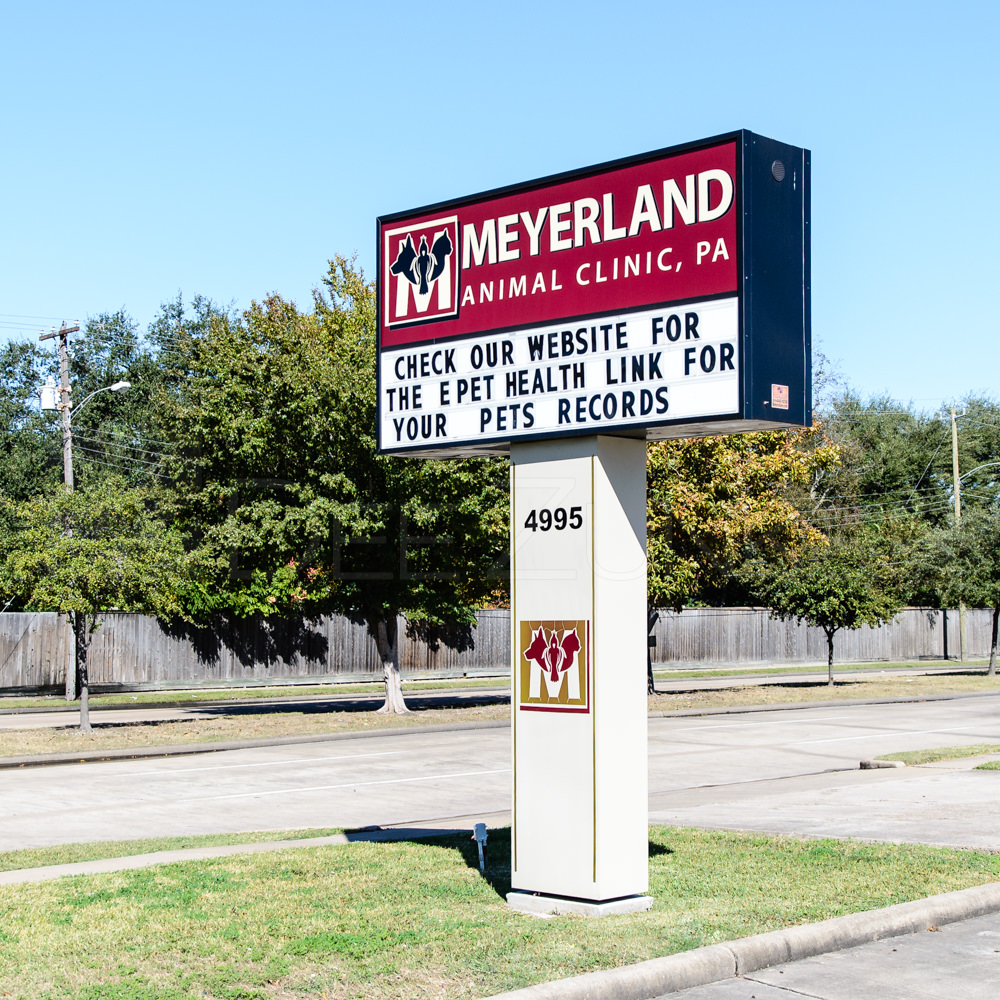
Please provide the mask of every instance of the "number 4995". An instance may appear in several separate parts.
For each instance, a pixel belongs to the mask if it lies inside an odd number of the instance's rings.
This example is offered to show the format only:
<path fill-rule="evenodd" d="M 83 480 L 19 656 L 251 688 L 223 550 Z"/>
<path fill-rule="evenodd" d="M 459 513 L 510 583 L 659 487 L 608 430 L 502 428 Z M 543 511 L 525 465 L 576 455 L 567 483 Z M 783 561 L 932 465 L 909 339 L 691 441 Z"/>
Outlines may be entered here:
<path fill-rule="evenodd" d="M 544 532 L 554 529 L 559 531 L 567 529 L 579 529 L 583 526 L 582 506 L 573 506 L 568 511 L 561 507 L 553 509 L 532 509 L 524 522 L 524 527 L 533 531 L 540 530 Z"/>

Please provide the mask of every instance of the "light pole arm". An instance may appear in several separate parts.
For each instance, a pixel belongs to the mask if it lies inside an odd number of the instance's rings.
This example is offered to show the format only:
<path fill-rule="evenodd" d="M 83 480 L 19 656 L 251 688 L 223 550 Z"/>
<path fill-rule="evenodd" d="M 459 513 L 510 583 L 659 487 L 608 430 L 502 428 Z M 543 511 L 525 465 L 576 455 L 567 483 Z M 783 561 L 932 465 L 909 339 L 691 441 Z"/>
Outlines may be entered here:
<path fill-rule="evenodd" d="M 979 471 L 979 470 L 995 466 L 1000 466 L 1000 461 L 995 461 L 982 464 L 966 472 L 959 477 L 960 481 L 965 479 L 972 474 Z"/>
<path fill-rule="evenodd" d="M 113 392 L 123 391 L 131 388 L 131 383 L 127 381 L 119 381 L 110 386 L 106 386 L 93 391 L 84 398 L 79 405 L 75 407 L 71 407 L 70 414 L 70 423 L 72 419 L 72 416 L 79 412 L 86 403 L 96 395 L 105 391 L 115 391 Z"/>

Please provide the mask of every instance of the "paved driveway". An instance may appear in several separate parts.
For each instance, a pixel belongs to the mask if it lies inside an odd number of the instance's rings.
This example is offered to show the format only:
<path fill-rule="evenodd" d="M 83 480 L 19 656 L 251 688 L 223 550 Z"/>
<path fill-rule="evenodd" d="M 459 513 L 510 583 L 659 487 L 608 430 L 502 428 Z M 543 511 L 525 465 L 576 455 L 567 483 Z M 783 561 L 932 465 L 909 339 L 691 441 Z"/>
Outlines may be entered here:
<path fill-rule="evenodd" d="M 412 824 L 449 825 L 482 819 L 506 823 L 510 806 L 510 735 L 506 727 L 434 733 L 400 733 L 303 745 L 260 748 L 187 757 L 0 771 L 0 849 L 76 841 L 304 827 Z M 650 822 L 1000 848 L 1000 772 L 972 772 L 966 764 L 881 771 L 857 771 L 860 759 L 896 750 L 976 742 L 1000 742 L 1000 695 L 908 704 L 848 706 L 652 719 L 649 724 Z"/>

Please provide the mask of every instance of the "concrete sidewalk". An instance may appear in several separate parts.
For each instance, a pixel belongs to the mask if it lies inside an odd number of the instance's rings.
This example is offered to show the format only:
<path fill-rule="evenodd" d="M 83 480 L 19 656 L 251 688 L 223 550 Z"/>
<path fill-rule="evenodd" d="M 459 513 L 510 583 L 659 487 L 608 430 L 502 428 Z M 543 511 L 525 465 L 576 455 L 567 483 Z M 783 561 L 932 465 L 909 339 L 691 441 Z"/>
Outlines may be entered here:
<path fill-rule="evenodd" d="M 492 1000 L 690 1000 L 791 1000 L 800 996 L 833 1000 L 879 1000 L 890 997 L 936 1000 L 993 1000 L 1000 992 L 1000 944 L 1000 882 L 978 887 L 728 942 L 612 970 L 597 972 L 496 995 Z M 809 960 L 865 946 L 845 956 L 832 973 L 824 975 L 824 963 Z M 934 931 L 950 923 L 986 918 L 939 939 Z M 892 946 L 905 949 L 899 960 L 888 963 L 889 948 L 874 948 L 872 943 L 893 939 Z M 936 970 L 936 979 L 913 975 L 912 967 Z M 924 992 L 900 989 L 899 974 Z M 981 933 L 988 935 L 985 946 L 968 947 Z M 967 965 L 970 949 L 978 965 Z M 875 984 L 875 976 L 881 976 L 885 989 Z M 966 946 L 950 947 L 956 937 Z M 818 993 L 817 979 L 827 981 Z M 920 935 L 902 940 L 899 935 Z"/>
<path fill-rule="evenodd" d="M 385 842 L 461 834 L 472 835 L 472 828 L 415 826 L 366 829 L 319 837 L 290 839 L 227 845 L 216 845 L 168 850 L 109 858 L 0 872 L 0 886 L 50 881 L 65 877 L 128 871 L 168 864 L 225 857 L 328 846 L 336 846 L 359 842 Z M 486 821 L 490 829 L 510 824 L 510 814 L 498 814 L 493 816 L 476 816 L 476 821 Z"/>
<path fill-rule="evenodd" d="M 234 715 L 263 714 L 284 711 L 311 713 L 334 711 L 372 711 L 384 702 L 384 695 L 332 691 L 328 694 L 292 695 L 276 697 L 237 697 L 190 701 L 102 704 L 98 698 L 90 703 L 90 717 L 93 724 L 108 722 L 116 724 L 173 721 L 230 714 Z M 52 705 L 23 707 L 9 704 L 0 709 L 0 729 L 47 728 L 71 727 L 79 723 L 79 703 L 58 702 Z M 470 705 L 502 703 L 509 700 L 509 686 L 499 685 L 491 688 L 424 690 L 406 692 L 406 699 L 412 705 L 427 708 L 458 708 Z"/>
<path fill-rule="evenodd" d="M 769 968 L 722 981 L 669 994 L 670 1000 L 800 1000 L 805 997 L 821 1000 L 853 1000 L 857 998 L 904 998 L 911 1000 L 995 1000 L 1000 994 L 1000 916 L 995 913 L 948 924 L 929 925 L 925 930 Z"/>

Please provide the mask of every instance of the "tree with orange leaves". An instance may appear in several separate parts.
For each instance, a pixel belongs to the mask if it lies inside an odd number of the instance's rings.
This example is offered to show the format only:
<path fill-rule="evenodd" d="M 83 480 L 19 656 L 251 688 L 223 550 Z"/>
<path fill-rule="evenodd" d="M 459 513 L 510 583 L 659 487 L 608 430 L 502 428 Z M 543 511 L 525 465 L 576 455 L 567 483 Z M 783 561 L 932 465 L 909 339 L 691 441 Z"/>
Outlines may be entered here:
<path fill-rule="evenodd" d="M 817 428 L 793 431 L 777 431 L 655 442 L 647 448 L 647 515 L 648 599 L 651 607 L 679 608 L 694 601 L 727 604 L 744 602 L 748 596 L 737 572 L 742 562 L 751 556 L 769 558 L 800 550 L 822 537 L 801 512 L 820 489 L 825 476 L 838 462 L 838 451 Z"/>

